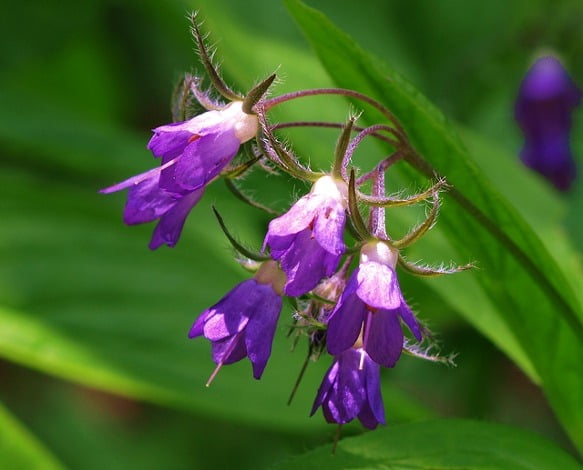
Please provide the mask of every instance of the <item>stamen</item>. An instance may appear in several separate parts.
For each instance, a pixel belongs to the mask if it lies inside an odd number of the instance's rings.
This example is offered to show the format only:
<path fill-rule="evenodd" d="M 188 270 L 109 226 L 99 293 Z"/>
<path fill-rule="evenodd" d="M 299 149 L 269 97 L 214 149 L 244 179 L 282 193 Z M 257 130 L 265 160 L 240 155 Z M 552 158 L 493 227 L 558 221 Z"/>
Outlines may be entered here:
<path fill-rule="evenodd" d="M 223 365 L 223 361 L 220 361 L 217 365 L 210 377 L 205 385 L 207 388 L 209 387 Z"/>
<path fill-rule="evenodd" d="M 358 368 L 361 372 L 364 368 L 364 365 L 365 353 L 364 349 L 361 349 L 360 354 L 359 368 Z"/>
<path fill-rule="evenodd" d="M 225 360 L 228 360 L 229 357 L 234 350 L 237 344 L 242 333 L 237 333 L 239 334 L 234 335 L 231 340 L 229 344 L 223 354 L 221 360 L 217 364 L 217 366 L 209 378 L 205 385 L 208 389 L 221 368 L 224 364 Z"/>

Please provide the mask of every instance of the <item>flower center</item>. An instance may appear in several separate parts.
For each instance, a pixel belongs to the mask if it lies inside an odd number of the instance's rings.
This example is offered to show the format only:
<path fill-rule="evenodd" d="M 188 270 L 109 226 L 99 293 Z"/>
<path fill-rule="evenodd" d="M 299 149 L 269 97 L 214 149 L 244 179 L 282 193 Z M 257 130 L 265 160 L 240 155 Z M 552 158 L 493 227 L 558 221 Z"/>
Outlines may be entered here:
<path fill-rule="evenodd" d="M 375 240 L 364 245 L 361 249 L 360 261 L 361 263 L 372 262 L 376 262 L 380 264 L 388 266 L 394 269 L 396 266 L 398 259 L 398 251 L 392 248 L 386 243 L 379 240 Z"/>
<path fill-rule="evenodd" d="M 347 207 L 348 193 L 348 186 L 343 180 L 335 178 L 329 175 L 324 175 L 315 182 L 311 191 L 313 195 L 321 196 L 338 201 L 345 208 Z"/>
<path fill-rule="evenodd" d="M 258 131 L 258 118 L 256 115 L 244 113 L 242 109 L 243 101 L 234 101 L 219 112 L 224 114 L 225 120 L 230 120 L 233 126 L 235 135 L 241 143 L 247 142 L 256 136 Z"/>

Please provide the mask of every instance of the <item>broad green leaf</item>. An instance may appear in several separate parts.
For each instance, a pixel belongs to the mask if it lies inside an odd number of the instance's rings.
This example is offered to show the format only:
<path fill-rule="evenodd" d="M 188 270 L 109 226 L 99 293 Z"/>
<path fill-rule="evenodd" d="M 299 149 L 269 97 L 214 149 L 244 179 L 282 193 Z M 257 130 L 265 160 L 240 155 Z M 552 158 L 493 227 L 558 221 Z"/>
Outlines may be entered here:
<path fill-rule="evenodd" d="M 508 326 L 531 361 L 553 408 L 575 444 L 583 451 L 583 372 L 582 309 L 557 261 L 553 259 L 524 219 L 494 189 L 477 167 L 456 133 L 437 109 L 392 69 L 366 53 L 345 34 L 337 29 L 325 16 L 296 0 L 287 0 L 288 6 L 337 86 L 355 89 L 377 99 L 393 111 L 405 127 L 414 146 L 432 167 L 445 176 L 454 187 L 444 207 L 439 221 L 455 249 L 462 258 L 477 259 L 481 270 L 472 274 L 498 310 L 500 317 Z M 473 311 L 464 311 L 466 318 L 472 322 Z M 420 177 L 416 172 L 410 172 L 411 177 Z M 492 329 L 488 336 L 495 336 L 497 332 Z"/>
<path fill-rule="evenodd" d="M 318 448 L 274 467 L 278 470 L 295 469 L 344 469 L 349 468 L 354 470 L 375 469 L 409 469 L 413 468 L 450 469 L 530 469 L 534 470 L 575 469 L 582 468 L 572 457 L 553 444 L 532 433 L 499 424 L 459 420 L 438 420 L 427 422 L 419 422 L 392 426 L 374 431 L 357 437 L 347 438 L 340 441 L 335 455 L 331 454 L 331 445 Z"/>
<path fill-rule="evenodd" d="M 52 454 L 0 403 L 0 463 L 3 468 L 14 470 L 55 470 L 64 468 Z"/>

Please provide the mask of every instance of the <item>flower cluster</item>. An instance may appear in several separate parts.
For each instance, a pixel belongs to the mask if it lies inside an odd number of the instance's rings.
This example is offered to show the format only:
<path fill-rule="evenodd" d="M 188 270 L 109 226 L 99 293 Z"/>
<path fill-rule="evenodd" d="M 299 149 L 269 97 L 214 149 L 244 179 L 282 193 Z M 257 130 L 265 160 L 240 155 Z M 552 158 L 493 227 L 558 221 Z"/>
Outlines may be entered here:
<path fill-rule="evenodd" d="M 265 96 L 275 77 L 267 78 L 243 97 L 231 91 L 222 80 L 212 62 L 195 21 L 193 30 L 202 61 L 215 88 L 229 103 L 216 103 L 200 87 L 200 80 L 187 75 L 177 101 L 183 104 L 195 99 L 208 110 L 202 114 L 156 128 L 147 148 L 161 161 L 158 167 L 103 190 L 105 194 L 128 188 L 124 219 L 127 224 L 136 224 L 158 220 L 150 245 L 153 250 L 163 244 L 173 247 L 177 242 L 188 214 L 201 199 L 206 186 L 220 177 L 227 178 L 237 191 L 236 183 L 251 167 L 286 174 L 312 185 L 310 191 L 299 199 L 283 214 L 272 219 L 267 228 L 262 249 L 255 252 L 240 245 L 231 234 L 218 214 L 219 223 L 239 254 L 239 260 L 254 274 L 197 317 L 189 333 L 190 338 L 204 337 L 210 341 L 215 370 L 207 381 L 208 386 L 221 367 L 248 357 L 255 378 L 260 379 L 266 368 L 285 298 L 294 306 L 293 325 L 296 341 L 306 337 L 311 358 L 317 359 L 327 351 L 333 361 L 315 397 L 312 415 L 321 407 L 326 421 L 341 425 L 358 418 L 365 427 L 372 429 L 386 422 L 381 392 L 380 370 L 395 367 L 403 351 L 432 360 L 441 359 L 423 351 L 422 345 L 431 340 L 429 331 L 421 324 L 405 300 L 397 278 L 397 266 L 412 274 L 428 276 L 457 272 L 469 266 L 446 269 L 414 265 L 402 257 L 402 251 L 426 233 L 435 224 L 439 210 L 440 192 L 447 186 L 441 177 L 424 192 L 403 198 L 387 197 L 385 193 L 385 174 L 401 161 L 414 165 L 421 157 L 415 153 L 402 126 L 385 106 L 358 92 L 341 89 L 305 90 L 269 98 Z M 387 121 L 367 127 L 356 127 L 356 116 L 343 123 L 299 122 L 271 124 L 268 119 L 270 110 L 287 102 L 313 95 L 332 95 L 347 96 L 374 106 L 385 116 Z M 340 134 L 330 168 L 322 171 L 311 170 L 277 139 L 274 131 L 287 127 L 316 126 L 340 129 Z M 385 209 L 429 201 L 429 210 L 424 221 L 396 241 L 388 235 L 385 220 Z M 391 152 L 369 171 L 361 171 L 354 163 L 357 148 L 366 138 L 379 140 Z M 241 193 L 237 196 L 255 207 L 265 207 Z"/>

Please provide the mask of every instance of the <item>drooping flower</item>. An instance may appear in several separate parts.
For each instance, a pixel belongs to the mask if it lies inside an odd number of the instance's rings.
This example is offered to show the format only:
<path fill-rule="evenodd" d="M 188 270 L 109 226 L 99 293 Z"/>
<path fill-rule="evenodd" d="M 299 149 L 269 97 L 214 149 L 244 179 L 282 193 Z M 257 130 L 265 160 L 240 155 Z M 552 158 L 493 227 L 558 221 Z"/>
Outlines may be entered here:
<path fill-rule="evenodd" d="M 515 116 L 523 132 L 525 139 L 520 155 L 524 164 L 538 172 L 560 190 L 567 190 L 576 176 L 576 170 L 570 147 L 570 135 L 572 123 L 572 112 L 580 103 L 582 94 L 559 61 L 554 56 L 546 56 L 536 61 L 529 70 L 522 82 L 516 103 Z"/>
<path fill-rule="evenodd" d="M 162 159 L 160 166 L 115 185 L 101 190 L 103 194 L 129 189 L 124 215 L 124 222 L 129 225 L 145 223 L 160 219 L 149 246 L 152 250 L 163 244 L 172 247 L 177 243 L 187 216 L 202 196 L 205 185 L 215 179 L 237 153 L 241 144 L 256 136 L 258 125 L 257 116 L 244 113 L 242 109 L 242 102 L 237 101 L 227 105 L 224 109 L 209 111 L 184 122 L 170 124 L 156 128 L 148 146 L 155 156 Z"/>
<path fill-rule="evenodd" d="M 379 423 L 385 424 L 384 410 L 380 387 L 380 366 L 374 362 L 362 348 L 351 348 L 338 355 L 330 368 L 327 372 L 317 394 L 311 413 L 312 416 L 321 405 L 326 421 L 330 423 L 345 424 L 357 417 L 366 428 L 375 429 Z"/>
<path fill-rule="evenodd" d="M 343 235 L 346 217 L 347 195 L 347 186 L 345 182 L 332 176 L 326 175 L 317 180 L 310 193 L 298 200 L 287 213 L 271 221 L 264 242 L 264 247 L 268 245 L 273 259 L 280 261 L 282 269 L 286 273 L 288 281 L 285 287 L 285 293 L 290 296 L 299 296 L 313 289 L 323 277 L 330 276 L 334 273 L 345 250 Z"/>
<path fill-rule="evenodd" d="M 253 374 L 256 379 L 260 378 L 264 370 L 271 352 L 271 348 L 276 325 L 282 308 L 282 294 L 285 276 L 274 261 L 270 260 L 262 264 L 254 277 L 239 284 L 216 304 L 203 312 L 194 323 L 189 333 L 190 338 L 203 336 L 212 342 L 212 358 L 218 366 L 209 380 L 209 384 L 221 365 L 234 363 L 248 356 L 253 366 Z"/>
<path fill-rule="evenodd" d="M 386 243 L 377 239 L 362 246 L 359 265 L 352 274 L 340 299 L 328 320 L 327 337 L 327 347 L 330 354 L 337 356 L 352 347 L 362 333 L 362 347 L 375 362 L 386 367 L 393 367 L 399 358 L 403 347 L 404 338 L 401 325 L 402 319 L 419 342 L 422 338 L 421 329 L 413 313 L 403 298 L 397 278 L 395 269 L 398 253 Z"/>

